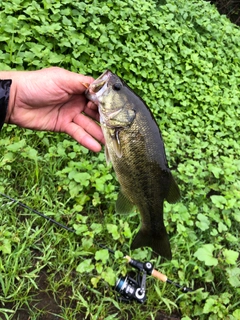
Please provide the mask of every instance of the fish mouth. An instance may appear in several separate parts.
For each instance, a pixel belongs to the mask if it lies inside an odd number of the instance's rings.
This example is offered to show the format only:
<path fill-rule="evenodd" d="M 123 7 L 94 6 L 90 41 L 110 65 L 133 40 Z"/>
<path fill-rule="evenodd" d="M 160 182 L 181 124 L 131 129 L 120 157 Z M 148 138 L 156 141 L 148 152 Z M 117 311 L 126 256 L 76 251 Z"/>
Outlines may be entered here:
<path fill-rule="evenodd" d="M 108 85 L 108 83 L 112 73 L 108 70 L 106 70 L 103 74 L 92 83 L 90 85 L 85 92 L 86 95 L 88 99 L 94 102 L 96 102 L 98 101 L 98 97 L 101 96 L 106 89 Z"/>
<path fill-rule="evenodd" d="M 101 90 L 104 85 L 106 82 L 106 80 L 102 79 L 103 80 L 99 80 L 98 82 L 93 83 L 93 85 L 91 87 L 91 93 L 96 93 L 100 90 Z"/>

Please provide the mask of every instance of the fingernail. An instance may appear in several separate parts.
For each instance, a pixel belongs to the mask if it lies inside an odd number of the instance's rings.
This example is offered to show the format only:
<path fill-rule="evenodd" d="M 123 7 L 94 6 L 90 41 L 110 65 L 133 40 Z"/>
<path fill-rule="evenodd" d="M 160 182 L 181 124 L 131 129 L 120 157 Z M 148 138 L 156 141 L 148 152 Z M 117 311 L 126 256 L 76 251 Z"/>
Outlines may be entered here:
<path fill-rule="evenodd" d="M 90 84 L 88 83 L 87 83 L 82 82 L 82 84 L 85 88 L 89 88 Z"/>

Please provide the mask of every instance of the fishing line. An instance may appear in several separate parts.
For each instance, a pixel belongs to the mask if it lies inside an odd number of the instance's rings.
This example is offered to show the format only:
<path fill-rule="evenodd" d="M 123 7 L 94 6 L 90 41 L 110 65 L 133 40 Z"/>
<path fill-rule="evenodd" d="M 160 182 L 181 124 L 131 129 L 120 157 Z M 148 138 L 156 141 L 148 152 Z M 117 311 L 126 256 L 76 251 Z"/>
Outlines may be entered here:
<path fill-rule="evenodd" d="M 71 232 L 75 233 L 76 231 L 75 230 L 68 227 L 58 222 L 51 218 L 36 210 L 17 200 L 7 195 L 0 192 L 0 194 L 3 198 L 4 197 L 8 199 L 12 201 L 11 202 L 15 203 L 19 206 L 29 210 L 30 211 L 42 217 L 50 222 L 51 222 L 60 227 L 70 232 Z"/>
<path fill-rule="evenodd" d="M 138 270 L 137 280 L 134 279 L 127 275 L 118 279 L 115 286 L 115 290 L 119 293 L 119 300 L 126 302 L 136 301 L 143 304 L 146 300 L 146 276 L 150 275 L 158 279 L 163 282 L 171 284 L 180 289 L 184 293 L 193 291 L 193 289 L 178 284 L 171 280 L 165 275 L 153 268 L 152 262 L 142 262 L 131 258 L 131 257 L 127 255 L 124 257 L 129 265 Z M 11 197 L 5 194 L 0 192 L 1 196 L 9 200 L 13 203 L 32 212 L 54 224 L 70 232 L 76 233 L 76 230 L 68 227 L 58 222 L 42 213 Z M 105 246 L 94 241 L 95 244 L 100 247 L 108 250 L 111 254 L 115 254 L 115 251 Z"/>

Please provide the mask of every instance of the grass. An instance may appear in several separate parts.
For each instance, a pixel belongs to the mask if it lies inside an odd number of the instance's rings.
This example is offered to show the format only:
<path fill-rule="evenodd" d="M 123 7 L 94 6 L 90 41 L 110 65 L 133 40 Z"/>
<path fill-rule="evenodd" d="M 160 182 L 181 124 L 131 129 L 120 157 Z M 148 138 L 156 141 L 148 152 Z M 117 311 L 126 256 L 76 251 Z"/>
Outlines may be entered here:
<path fill-rule="evenodd" d="M 60 157 L 56 156 L 52 162 L 46 160 L 47 156 L 44 139 L 48 139 L 51 146 L 69 138 L 63 135 L 59 135 L 35 133 L 11 127 L 5 127 L 2 133 L 2 141 L 1 152 L 2 158 L 1 191 L 42 212 L 71 228 L 76 224 L 82 228 L 87 225 L 92 227 L 92 235 L 77 229 L 77 234 L 69 232 L 18 206 L 7 199 L 1 198 L 1 215 L 0 243 L 2 250 L 0 257 L 0 273 L 1 291 L 0 315 L 2 319 L 56 319 L 90 319 L 155 319 L 157 312 L 178 312 L 175 302 L 178 290 L 149 279 L 148 284 L 148 304 L 140 308 L 135 305 L 125 305 L 116 300 L 116 293 L 113 287 L 99 276 L 94 269 L 89 272 L 80 273 L 76 271 L 79 265 L 101 248 L 95 244 L 100 242 L 114 249 L 120 249 L 125 253 L 129 253 L 129 241 L 123 236 L 138 225 L 136 212 L 132 214 L 133 221 L 128 222 L 129 218 L 112 215 L 113 207 L 112 201 L 94 207 L 90 200 L 84 207 L 83 211 L 77 212 L 75 203 L 59 185 L 62 181 L 55 175 L 66 165 L 64 156 Z M 98 266 L 103 271 L 113 271 L 117 274 L 121 271 L 126 271 L 125 263 L 121 260 L 119 264 L 111 255 L 106 263 L 99 261 Z M 110 229 L 117 223 L 122 230 L 123 235 Z M 139 258 L 146 255 L 147 250 L 143 251 L 139 250 Z M 94 244 L 88 248 L 87 242 L 94 238 Z M 97 232 L 98 225 L 102 225 L 102 232 Z M 90 158 L 97 157 L 91 153 Z M 29 143 L 21 143 L 26 139 Z M 34 149 L 37 153 L 33 157 Z M 94 286 L 97 278 L 98 284 Z M 116 242 L 111 238 L 116 237 Z"/>
<path fill-rule="evenodd" d="M 3 129 L 1 143 L 2 166 L 1 183 L 1 191 L 38 210 L 69 227 L 76 229 L 76 233 L 69 232 L 20 207 L 1 197 L 1 212 L 0 247 L 2 251 L 0 257 L 0 270 L 1 294 L 0 313 L 2 319 L 145 319 L 158 319 L 163 313 L 167 317 L 179 319 L 185 315 L 191 317 L 191 312 L 197 313 L 196 308 L 202 311 L 206 306 L 207 297 L 218 292 L 225 292 L 229 285 L 227 279 L 220 279 L 213 281 L 213 273 L 221 275 L 221 267 L 206 269 L 203 264 L 194 259 L 192 253 L 198 242 L 193 235 L 192 241 L 184 241 L 184 230 L 172 236 L 171 241 L 174 258 L 171 262 L 162 262 L 157 259 L 152 259 L 149 249 L 129 251 L 129 245 L 138 225 L 138 214 L 133 212 L 130 216 L 120 216 L 113 214 L 113 208 L 115 188 L 110 188 L 106 198 L 101 194 L 97 195 L 103 200 L 94 206 L 91 196 L 96 193 L 97 181 L 94 186 L 87 184 L 88 200 L 82 205 L 64 189 L 64 181 L 60 173 L 68 166 L 68 154 L 52 156 L 51 148 L 47 149 L 45 145 L 54 146 L 68 143 L 68 152 L 77 147 L 74 141 L 62 134 L 36 133 L 8 126 Z M 120 274 L 129 271 L 121 258 L 116 259 L 111 256 L 101 257 L 102 249 L 97 246 L 99 242 L 111 248 L 120 250 L 125 254 L 132 254 L 135 259 L 143 260 L 151 259 L 156 268 L 181 284 L 195 288 L 197 291 L 185 294 L 173 286 L 165 284 L 148 277 L 147 286 L 148 299 L 146 305 L 125 304 L 118 301 L 113 283 Z M 101 154 L 99 156 L 83 151 L 85 154 L 79 154 L 74 161 L 83 163 L 85 167 L 98 158 L 98 166 L 105 161 Z M 216 301 L 217 314 L 227 315 L 230 310 L 230 305 L 224 306 L 220 311 L 220 302 Z M 231 306 L 238 307 L 239 301 L 238 295 L 232 295 Z M 106 280 L 109 273 L 114 273 L 113 279 Z M 117 185 L 113 174 L 110 183 Z M 88 267 L 83 267 L 86 260 L 90 261 Z M 100 257 L 96 262 L 96 251 Z M 102 174 L 108 174 L 104 167 Z M 187 236 L 191 239 L 191 233 Z"/>

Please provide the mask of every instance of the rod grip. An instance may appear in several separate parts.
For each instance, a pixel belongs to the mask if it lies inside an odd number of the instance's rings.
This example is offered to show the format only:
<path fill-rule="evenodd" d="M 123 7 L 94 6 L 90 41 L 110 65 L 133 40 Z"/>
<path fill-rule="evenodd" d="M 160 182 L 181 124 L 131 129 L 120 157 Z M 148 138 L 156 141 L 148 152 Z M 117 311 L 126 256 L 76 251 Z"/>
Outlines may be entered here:
<path fill-rule="evenodd" d="M 126 259 L 128 263 L 132 260 L 130 256 L 126 255 L 124 258 Z"/>
<path fill-rule="evenodd" d="M 153 268 L 152 275 L 152 276 L 162 281 L 162 282 L 166 282 L 168 278 L 167 277 L 167 276 L 154 269 Z"/>

